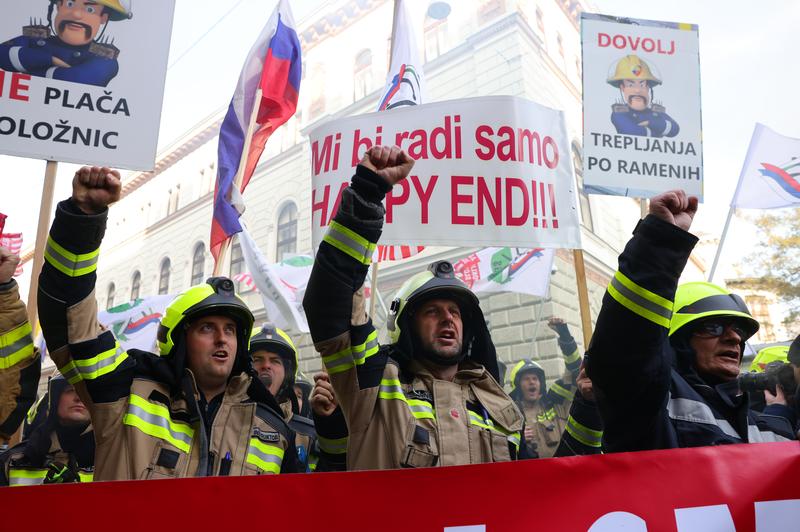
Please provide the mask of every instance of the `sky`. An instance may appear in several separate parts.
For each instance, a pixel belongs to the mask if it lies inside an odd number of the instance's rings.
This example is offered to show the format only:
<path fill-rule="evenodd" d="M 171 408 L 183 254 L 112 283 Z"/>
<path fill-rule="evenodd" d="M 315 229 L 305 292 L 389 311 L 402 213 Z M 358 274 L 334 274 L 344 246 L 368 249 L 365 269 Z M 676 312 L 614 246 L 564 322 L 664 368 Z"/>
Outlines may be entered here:
<path fill-rule="evenodd" d="M 798 47 L 797 24 L 800 19 L 800 0 L 762 0 L 758 2 L 743 0 L 594 0 L 597 12 L 612 15 L 698 24 L 700 39 L 705 204 L 701 208 L 693 229 L 714 235 L 720 235 L 755 123 L 759 121 L 784 135 L 800 138 L 800 116 L 796 94 L 800 81 L 800 69 L 796 68 Z M 206 116 L 228 105 L 245 56 L 276 4 L 275 0 L 177 0 L 171 42 L 158 148 L 167 146 Z M 26 247 L 34 242 L 45 166 L 43 161 L 0 155 L 0 173 L 14 192 L 0 196 L 0 211 L 8 215 L 6 232 L 23 232 Z M 732 224 L 721 262 L 728 265 L 742 260 L 751 252 L 757 237 L 740 215 Z M 60 163 L 55 196 L 56 201 L 67 197 L 76 165 Z M 327 0 L 290 0 L 298 26 Z M 30 264 L 19 283 L 26 295 Z M 375 28 L 388 38 L 389 28 Z M 451 2 L 455 10 L 459 2 Z"/>

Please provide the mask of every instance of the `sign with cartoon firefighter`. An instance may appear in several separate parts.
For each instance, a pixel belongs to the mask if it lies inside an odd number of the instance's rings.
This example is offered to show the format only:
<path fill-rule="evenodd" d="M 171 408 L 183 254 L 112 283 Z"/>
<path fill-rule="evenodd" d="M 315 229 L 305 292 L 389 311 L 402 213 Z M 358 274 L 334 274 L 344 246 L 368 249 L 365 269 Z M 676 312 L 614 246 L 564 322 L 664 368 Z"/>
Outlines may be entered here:
<path fill-rule="evenodd" d="M 59 161 L 100 164 L 132 169 L 150 170 L 154 163 L 175 0 L 140 0 L 133 5 L 132 0 L 37 0 L 5 2 L 0 21 L 0 153 Z"/>
<path fill-rule="evenodd" d="M 647 198 L 665 190 L 680 188 L 702 199 L 703 187 L 698 29 L 696 25 L 622 18 L 583 13 L 582 20 L 584 134 L 584 185 L 587 192 Z"/>

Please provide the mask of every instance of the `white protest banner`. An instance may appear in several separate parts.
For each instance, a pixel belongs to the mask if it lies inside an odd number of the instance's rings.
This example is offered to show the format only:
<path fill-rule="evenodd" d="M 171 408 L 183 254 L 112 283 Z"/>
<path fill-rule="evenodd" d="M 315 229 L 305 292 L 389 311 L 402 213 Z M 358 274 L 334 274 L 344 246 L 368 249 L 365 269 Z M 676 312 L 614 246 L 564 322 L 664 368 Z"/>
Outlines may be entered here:
<path fill-rule="evenodd" d="M 702 199 L 703 183 L 698 29 L 696 25 L 623 18 L 583 13 L 581 30 L 583 57 L 584 183 L 587 192 L 646 198 L 667 190 L 679 188 Z"/>
<path fill-rule="evenodd" d="M 562 112 L 511 96 L 488 96 L 427 104 L 331 121 L 310 132 L 312 162 L 312 237 L 316 248 L 339 204 L 341 192 L 347 185 L 363 153 L 374 144 L 401 146 L 416 162 L 410 176 L 395 187 L 385 199 L 386 217 L 381 243 L 394 245 L 499 246 L 580 248 L 580 231 L 576 208 L 570 150 Z"/>
<path fill-rule="evenodd" d="M 156 341 L 158 326 L 165 312 L 166 308 L 176 295 L 167 294 L 141 298 L 98 312 L 98 321 L 108 329 L 112 331 L 124 349 L 138 349 L 158 353 Z"/>
<path fill-rule="evenodd" d="M 455 273 L 474 293 L 511 292 L 523 293 L 541 297 L 546 297 L 555 250 L 538 248 L 530 249 L 503 247 L 492 247 L 480 250 L 461 259 L 454 264 Z"/>
<path fill-rule="evenodd" d="M 143 170 L 151 170 L 154 165 L 175 0 L 140 0 L 132 4 L 130 0 L 79 0 L 48 2 L 43 0 L 32 2 L 6 2 L 0 20 L 0 140 L 0 153 L 42 159 Z"/>

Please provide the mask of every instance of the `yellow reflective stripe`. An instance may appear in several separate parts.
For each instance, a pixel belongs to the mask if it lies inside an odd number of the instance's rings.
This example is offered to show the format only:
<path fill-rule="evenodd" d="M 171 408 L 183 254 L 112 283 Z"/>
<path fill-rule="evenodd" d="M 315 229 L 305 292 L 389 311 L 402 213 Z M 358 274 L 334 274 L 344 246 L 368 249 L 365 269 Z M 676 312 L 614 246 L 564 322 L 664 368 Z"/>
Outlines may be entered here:
<path fill-rule="evenodd" d="M 564 357 L 567 365 L 571 364 L 575 362 L 580 359 L 580 353 L 578 349 L 576 348 L 574 352 L 569 355 L 567 355 Z"/>
<path fill-rule="evenodd" d="M 186 453 L 190 451 L 194 430 L 186 424 L 173 421 L 170 416 L 169 411 L 166 407 L 152 403 L 132 393 L 129 397 L 128 411 L 123 418 L 123 424 L 131 426 L 149 435 L 166 441 Z"/>
<path fill-rule="evenodd" d="M 334 221 L 332 221 L 323 240 L 361 263 L 366 265 L 370 264 L 377 245 L 369 241 L 360 235 L 346 227 Z"/>
<path fill-rule="evenodd" d="M 397 400 L 404 402 L 408 406 L 411 413 L 416 419 L 428 419 L 435 420 L 435 411 L 430 402 L 422 400 L 412 399 L 407 399 L 402 389 L 399 379 L 382 379 L 380 385 L 378 395 L 380 399 Z"/>
<path fill-rule="evenodd" d="M 70 277 L 76 277 L 88 274 L 96 270 L 99 253 L 99 249 L 88 253 L 80 254 L 75 254 L 69 251 L 60 245 L 50 236 L 48 236 L 44 254 L 45 260 L 55 268 Z"/>
<path fill-rule="evenodd" d="M 335 374 L 346 371 L 354 367 L 353 359 L 350 346 L 344 349 L 331 355 L 323 356 L 322 359 L 324 365 L 329 374 Z"/>
<path fill-rule="evenodd" d="M 672 311 L 672 303 L 666 299 L 637 285 L 618 270 L 608 286 L 607 290 L 610 296 L 627 309 L 644 318 L 658 325 L 669 328 Z"/>
<path fill-rule="evenodd" d="M 81 482 L 93 482 L 93 472 L 89 472 L 79 471 L 78 473 Z"/>
<path fill-rule="evenodd" d="M 246 462 L 256 466 L 263 471 L 275 474 L 279 474 L 284 454 L 284 450 L 276 446 L 266 444 L 255 438 L 250 438 Z"/>
<path fill-rule="evenodd" d="M 66 365 L 57 368 L 62 375 L 69 383 L 73 385 L 82 380 L 81 375 L 75 366 L 74 361 L 70 360 Z"/>
<path fill-rule="evenodd" d="M 377 330 L 373 330 L 367 337 L 363 343 L 351 347 L 352 356 L 356 365 L 362 365 L 365 363 L 366 359 L 372 356 L 378 352 L 379 348 L 377 337 Z"/>
<path fill-rule="evenodd" d="M 122 362 L 128 358 L 127 352 L 121 346 L 119 342 L 115 342 L 115 346 L 89 359 L 72 359 L 72 363 L 82 379 L 92 380 L 109 373 L 115 370 Z"/>
<path fill-rule="evenodd" d="M 12 467 L 10 468 L 8 477 L 10 486 L 26 486 L 42 484 L 47 474 L 47 469 L 20 469 Z"/>
<path fill-rule="evenodd" d="M 332 439 L 317 435 L 320 449 L 329 454 L 346 454 L 348 443 L 348 436 L 336 439 Z"/>
<path fill-rule="evenodd" d="M 468 410 L 470 420 L 470 424 L 477 426 L 502 435 L 518 449 L 520 444 L 520 432 L 509 432 L 500 427 L 495 426 L 493 421 L 490 419 L 486 419 L 472 410 Z"/>
<path fill-rule="evenodd" d="M 548 410 L 537 415 L 537 421 L 542 422 L 549 421 L 555 418 L 556 414 L 555 410 L 552 408 Z"/>
<path fill-rule="evenodd" d="M 34 352 L 34 347 L 32 337 L 32 329 L 30 323 L 26 322 L 6 333 L 0 336 L 0 369 L 7 369 L 32 356 Z"/>
<path fill-rule="evenodd" d="M 578 422 L 570 415 L 565 426 L 566 430 L 574 439 L 587 446 L 597 448 L 601 448 L 602 436 L 603 432 L 601 431 L 591 429 Z"/>
<path fill-rule="evenodd" d="M 46 395 L 41 395 L 29 410 L 27 413 L 27 423 L 32 424 L 37 414 L 39 408 L 45 396 Z"/>
<path fill-rule="evenodd" d="M 552 384 L 550 389 L 555 393 L 560 396 L 567 400 L 573 400 L 573 394 L 568 390 L 556 382 Z"/>

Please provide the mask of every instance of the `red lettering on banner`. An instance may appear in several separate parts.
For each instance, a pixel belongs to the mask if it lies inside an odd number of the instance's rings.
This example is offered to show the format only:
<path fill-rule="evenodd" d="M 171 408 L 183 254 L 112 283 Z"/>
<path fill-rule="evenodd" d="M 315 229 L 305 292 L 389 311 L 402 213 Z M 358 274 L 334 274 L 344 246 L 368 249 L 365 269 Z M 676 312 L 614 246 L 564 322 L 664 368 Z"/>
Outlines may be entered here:
<path fill-rule="evenodd" d="M 1 69 L 0 70 L 0 98 L 2 98 L 5 92 L 6 80 L 9 80 L 8 98 L 13 100 L 24 101 L 29 101 L 29 97 L 27 93 L 29 89 L 29 85 L 22 83 L 30 80 L 31 76 L 28 74 L 13 72 L 7 72 Z"/>
<path fill-rule="evenodd" d="M 409 139 L 413 139 L 413 140 L 408 149 L 409 156 L 415 159 L 428 159 L 427 142 L 427 135 L 425 130 L 418 129 L 411 132 Z"/>
<path fill-rule="evenodd" d="M 320 211 L 321 214 L 320 219 L 320 227 L 324 227 L 328 225 L 327 218 L 327 211 L 330 193 L 330 185 L 325 185 L 322 189 L 322 197 L 320 201 L 316 201 L 317 189 L 312 188 L 312 219 L 316 211 Z"/>
<path fill-rule="evenodd" d="M 498 129 L 497 135 L 502 138 L 507 137 L 497 144 L 497 158 L 501 161 L 514 161 L 516 160 L 514 136 L 514 130 L 508 126 L 503 126 Z"/>
<path fill-rule="evenodd" d="M 475 140 L 481 146 L 474 151 L 478 158 L 485 161 L 492 159 L 496 155 L 499 161 L 517 161 L 526 162 L 540 166 L 545 165 L 552 170 L 558 165 L 559 155 L 556 141 L 550 136 L 546 135 L 542 138 L 539 132 L 523 128 L 515 129 L 509 126 L 501 126 L 497 131 L 497 142 L 496 146 L 493 138 L 494 132 L 491 126 L 483 125 L 476 128 Z"/>
<path fill-rule="evenodd" d="M 373 146 L 372 140 L 368 137 L 361 137 L 361 130 L 357 128 L 354 132 L 353 144 L 351 162 L 351 167 L 356 167 L 363 155 L 363 154 Z M 382 145 L 382 126 L 376 126 L 376 133 L 374 145 Z"/>
<path fill-rule="evenodd" d="M 451 223 L 461 225 L 474 225 L 474 217 L 459 214 L 459 207 L 461 203 L 472 204 L 472 195 L 460 194 L 458 188 L 462 185 L 472 185 L 474 180 L 473 176 L 452 175 L 451 180 Z"/>
<path fill-rule="evenodd" d="M 491 139 L 487 138 L 487 134 L 492 135 L 493 131 L 491 127 L 487 125 L 481 125 L 476 130 L 475 137 L 477 143 L 487 150 L 486 152 L 479 149 L 475 149 L 476 156 L 480 159 L 486 161 L 493 158 L 495 152 L 494 145 Z"/>
<path fill-rule="evenodd" d="M 493 196 L 486 185 L 486 181 L 483 176 L 478 176 L 477 180 L 478 210 L 478 225 L 484 225 L 484 204 L 488 208 L 494 224 L 498 226 L 502 224 L 502 189 L 501 187 L 502 181 L 500 177 L 495 178 L 495 186 Z"/>
<path fill-rule="evenodd" d="M 330 171 L 331 154 L 334 135 L 327 135 L 323 141 L 322 149 L 319 148 L 319 141 L 314 141 L 312 144 L 312 172 L 314 176 L 318 175 L 321 170 L 325 172 Z M 336 136 L 340 138 L 340 133 Z"/>
<path fill-rule="evenodd" d="M 527 188 L 523 180 L 515 177 L 506 177 L 505 182 L 506 226 L 520 226 L 525 224 L 528 218 L 529 210 L 529 205 L 528 201 Z M 513 210 L 515 204 L 524 206 L 521 215 L 514 216 Z M 522 193 L 522 200 L 517 202 L 514 201 L 514 188 Z"/>
<path fill-rule="evenodd" d="M 598 34 L 598 47 L 604 48 L 611 46 L 621 50 L 627 47 L 634 51 L 640 50 L 651 53 L 654 52 L 659 54 L 668 55 L 674 55 L 676 48 L 674 40 L 669 41 L 669 49 L 661 39 L 655 39 L 648 37 L 643 38 L 638 36 L 635 37 L 622 35 L 614 35 L 613 37 L 608 34 L 602 32 Z"/>
<path fill-rule="evenodd" d="M 403 180 L 396 184 L 386 196 L 385 202 L 386 208 L 386 223 L 393 223 L 393 212 L 395 206 L 404 204 L 408 201 L 410 194 L 410 188 L 408 184 L 408 180 Z M 399 195 L 395 194 L 399 187 L 400 191 Z"/>
<path fill-rule="evenodd" d="M 427 187 L 423 189 L 418 176 L 412 175 L 410 179 L 420 200 L 421 210 L 421 224 L 428 224 L 429 203 L 433 190 L 438 179 L 438 175 L 434 175 L 429 179 Z"/>
<path fill-rule="evenodd" d="M 542 213 L 542 228 L 548 228 L 548 223 L 545 217 L 546 210 L 545 189 L 545 183 L 541 182 L 539 184 L 540 197 L 540 201 Z"/>
<path fill-rule="evenodd" d="M 533 214 L 532 219 L 533 217 L 533 227 L 539 227 L 539 222 L 537 208 L 537 181 L 532 181 L 531 193 Z"/>
<path fill-rule="evenodd" d="M 556 230 L 559 226 L 557 216 L 556 209 L 555 188 L 553 184 L 547 184 L 549 195 L 550 200 L 551 212 L 553 218 L 552 223 L 552 227 Z"/>
<path fill-rule="evenodd" d="M 350 184 L 347 182 L 343 182 L 340 186 L 339 190 L 336 196 L 335 201 L 330 214 L 330 219 L 333 219 L 337 214 L 343 192 Z"/>
<path fill-rule="evenodd" d="M 430 152 L 433 157 L 437 159 L 453 158 L 453 150 L 454 134 L 451 127 L 451 116 L 445 116 L 444 127 L 438 127 L 433 129 L 430 136 Z M 455 141 L 460 143 L 460 127 L 456 126 Z M 457 125 L 460 121 L 460 116 L 456 115 L 453 121 Z M 443 141 L 443 148 L 439 148 L 439 142 L 440 137 Z"/>

